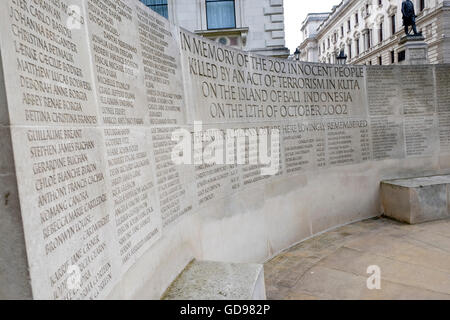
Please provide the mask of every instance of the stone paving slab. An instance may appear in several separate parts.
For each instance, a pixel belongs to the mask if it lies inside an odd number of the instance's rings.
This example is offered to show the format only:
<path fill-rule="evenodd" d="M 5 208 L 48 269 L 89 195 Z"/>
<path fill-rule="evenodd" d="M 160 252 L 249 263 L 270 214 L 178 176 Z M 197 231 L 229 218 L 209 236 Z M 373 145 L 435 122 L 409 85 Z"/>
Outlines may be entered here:
<path fill-rule="evenodd" d="M 393 299 L 441 299 L 450 300 L 450 220 L 437 221 L 418 225 L 408 225 L 384 218 L 376 218 L 345 226 L 318 236 L 292 247 L 265 264 L 265 280 L 268 299 L 304 300 L 319 299 L 374 299 L 378 300 Z M 379 266 L 381 273 L 381 289 L 369 290 L 367 286 L 368 273 L 367 268 L 374 265 Z"/>

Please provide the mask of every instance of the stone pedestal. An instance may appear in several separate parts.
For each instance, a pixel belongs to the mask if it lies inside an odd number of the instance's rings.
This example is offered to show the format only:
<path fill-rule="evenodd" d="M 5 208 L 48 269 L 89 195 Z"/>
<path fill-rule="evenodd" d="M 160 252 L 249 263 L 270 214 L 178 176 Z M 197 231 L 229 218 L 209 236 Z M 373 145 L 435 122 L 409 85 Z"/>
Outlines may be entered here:
<path fill-rule="evenodd" d="M 385 181 L 381 182 L 381 198 L 383 209 L 385 215 L 399 221 L 411 224 L 416 224 L 436 220 L 450 218 L 450 174 L 443 176 L 437 176 L 418 178 L 404 179 Z"/>
<path fill-rule="evenodd" d="M 404 65 L 413 65 L 428 64 L 428 44 L 424 40 L 426 39 L 421 35 L 413 36 L 411 35 L 401 37 L 399 43 L 398 56 L 398 60 L 399 64 Z"/>

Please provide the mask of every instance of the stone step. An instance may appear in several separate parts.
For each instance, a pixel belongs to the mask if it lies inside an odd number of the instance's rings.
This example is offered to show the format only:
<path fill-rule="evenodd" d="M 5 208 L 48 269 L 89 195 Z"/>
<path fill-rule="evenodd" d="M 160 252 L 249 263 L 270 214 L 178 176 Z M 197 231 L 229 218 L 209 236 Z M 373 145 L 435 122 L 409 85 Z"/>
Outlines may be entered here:
<path fill-rule="evenodd" d="M 172 284 L 163 296 L 162 300 L 266 300 L 263 264 L 242 264 L 193 260 L 185 269 Z"/>
<path fill-rule="evenodd" d="M 391 180 L 381 182 L 381 198 L 383 211 L 386 216 L 404 222 L 411 224 L 415 224 L 442 219 L 450 218 L 450 175 L 443 175 L 439 176 L 421 177 L 415 178 Z"/>

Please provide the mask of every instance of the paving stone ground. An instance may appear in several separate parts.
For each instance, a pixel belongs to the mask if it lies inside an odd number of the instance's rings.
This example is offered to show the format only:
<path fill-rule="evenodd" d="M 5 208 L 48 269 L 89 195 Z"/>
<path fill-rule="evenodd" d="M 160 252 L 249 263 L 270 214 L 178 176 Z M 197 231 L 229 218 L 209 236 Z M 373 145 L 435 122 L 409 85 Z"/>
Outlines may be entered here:
<path fill-rule="evenodd" d="M 289 249 L 265 264 L 265 275 L 267 298 L 277 300 L 334 299 L 441 299 L 450 300 L 450 219 L 417 225 L 407 225 L 383 218 L 376 218 L 352 224 L 323 234 L 301 243 Z M 368 274 L 367 268 L 374 265 L 379 266 L 381 273 L 381 290 L 368 290 L 367 285 Z"/>

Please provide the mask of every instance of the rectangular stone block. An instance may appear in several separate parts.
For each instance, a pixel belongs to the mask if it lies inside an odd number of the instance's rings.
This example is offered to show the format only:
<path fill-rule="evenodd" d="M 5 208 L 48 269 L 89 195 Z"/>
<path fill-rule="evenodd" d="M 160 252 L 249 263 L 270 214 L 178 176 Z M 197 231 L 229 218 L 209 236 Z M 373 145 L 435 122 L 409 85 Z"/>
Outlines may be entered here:
<path fill-rule="evenodd" d="M 271 6 L 282 6 L 283 4 L 283 0 L 271 0 L 270 3 Z"/>
<path fill-rule="evenodd" d="M 274 39 L 272 40 L 266 40 L 266 46 L 269 47 L 273 47 L 281 45 L 284 45 L 285 42 L 284 39 Z"/>
<path fill-rule="evenodd" d="M 284 23 L 282 22 L 278 22 L 280 23 L 275 23 L 265 24 L 265 31 L 269 31 L 284 30 Z"/>
<path fill-rule="evenodd" d="M 415 224 L 442 219 L 450 218 L 450 206 L 449 202 L 450 196 L 450 174 L 443 176 L 437 176 L 385 181 L 381 183 L 381 198 L 383 210 L 385 215 L 394 219 L 411 224 Z"/>
<path fill-rule="evenodd" d="M 265 7 L 264 10 L 264 14 L 267 15 L 278 14 L 282 14 L 283 12 L 283 7 L 274 6 L 272 7 Z"/>
<path fill-rule="evenodd" d="M 263 265 L 257 264 L 241 264 L 205 261 L 192 261 L 168 289 L 163 297 L 163 300 L 266 300 L 266 295 L 265 290 Z"/>
<path fill-rule="evenodd" d="M 285 32 L 283 31 L 272 31 L 272 39 L 283 39 L 284 42 L 284 40 Z"/>
<path fill-rule="evenodd" d="M 284 15 L 280 14 L 278 15 L 271 15 L 271 22 L 274 23 L 280 22 L 284 22 Z"/>

